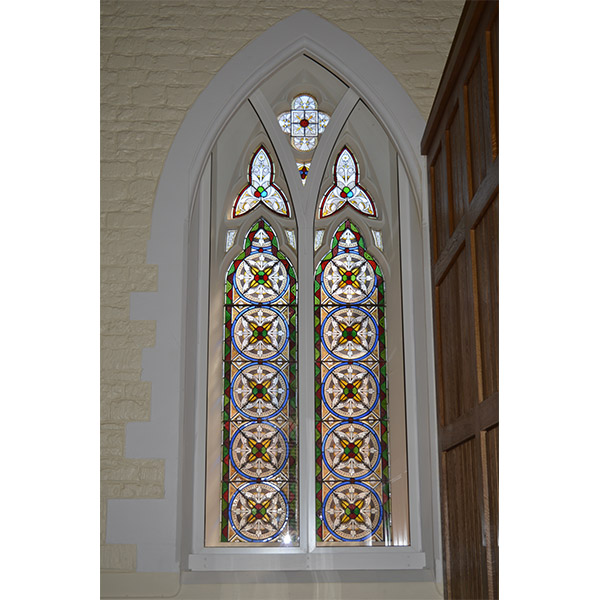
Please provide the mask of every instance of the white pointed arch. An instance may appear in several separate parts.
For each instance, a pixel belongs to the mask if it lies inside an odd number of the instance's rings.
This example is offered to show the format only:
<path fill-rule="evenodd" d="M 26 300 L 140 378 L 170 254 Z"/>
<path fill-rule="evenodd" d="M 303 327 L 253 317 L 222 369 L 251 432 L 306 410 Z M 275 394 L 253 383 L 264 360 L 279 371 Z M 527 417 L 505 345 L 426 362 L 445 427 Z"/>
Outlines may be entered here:
<path fill-rule="evenodd" d="M 401 197 L 400 226 L 407 348 L 407 395 L 414 399 L 408 411 L 408 428 L 416 432 L 407 439 L 415 484 L 411 489 L 411 505 L 417 507 L 410 525 L 414 548 L 380 560 L 380 568 L 414 570 L 412 577 L 427 579 L 440 559 L 434 414 L 432 410 L 432 326 L 428 309 L 432 299 L 427 271 L 429 244 L 423 204 L 426 194 L 425 164 L 418 150 L 425 123 L 414 103 L 393 75 L 355 39 L 324 20 L 305 10 L 285 19 L 248 44 L 218 72 L 187 113 L 168 154 L 156 192 L 146 263 L 158 265 L 158 292 L 131 294 L 131 319 L 156 320 L 156 347 L 143 350 L 143 379 L 152 382 L 152 417 L 149 423 L 132 423 L 127 426 L 126 456 L 135 457 L 157 456 L 166 460 L 164 500 L 109 500 L 107 542 L 138 544 L 138 571 L 229 570 L 240 566 L 232 555 L 212 554 L 198 546 L 202 534 L 189 527 L 188 518 L 198 523 L 204 518 L 193 499 L 204 497 L 202 464 L 195 442 L 198 434 L 195 424 L 203 421 L 203 403 L 198 400 L 206 386 L 207 357 L 216 350 L 202 343 L 202 322 L 208 320 L 210 297 L 203 281 L 208 279 L 210 192 L 209 168 L 212 148 L 229 119 L 271 73 L 303 53 L 338 75 L 349 87 L 347 115 L 360 96 L 369 106 L 396 147 L 403 176 L 399 185 Z M 319 183 L 312 175 L 323 169 L 328 160 L 326 137 L 329 133 L 333 147 L 335 132 L 333 118 L 316 150 L 304 196 L 314 198 L 314 207 L 295 207 L 298 223 L 298 252 L 312 252 L 314 219 Z M 304 554 L 291 554 L 287 565 L 276 567 L 281 555 L 272 556 L 271 568 L 354 568 L 363 564 L 359 557 L 333 556 L 321 567 Z M 306 285 L 299 300 L 308 307 L 306 322 L 311 321 L 310 290 Z M 247 568 L 261 568 L 264 562 L 247 555 Z M 299 359 L 312 360 L 312 348 L 303 348 Z M 190 467 L 195 461 L 201 471 L 190 481 Z M 283 152 L 280 161 L 290 163 L 291 152 Z M 290 187 L 301 189 L 301 184 L 289 182 Z M 281 139 L 290 147 L 280 130 Z M 245 232 L 238 232 L 240 242 Z"/>

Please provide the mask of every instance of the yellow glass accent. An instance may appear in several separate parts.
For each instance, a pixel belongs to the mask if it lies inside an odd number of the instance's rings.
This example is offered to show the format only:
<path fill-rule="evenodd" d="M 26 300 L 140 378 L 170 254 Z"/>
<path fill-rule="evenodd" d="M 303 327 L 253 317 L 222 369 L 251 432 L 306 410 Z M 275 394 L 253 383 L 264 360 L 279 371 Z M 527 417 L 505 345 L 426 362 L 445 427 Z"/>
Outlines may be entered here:
<path fill-rule="evenodd" d="M 261 452 L 261 458 L 267 462 L 272 462 L 269 454 Z M 271 440 L 268 439 L 262 442 L 263 448 L 267 449 L 270 446 Z M 251 463 L 259 457 L 255 454 L 250 453 L 248 460 Z M 255 447 L 257 443 L 257 440 L 248 439 L 251 449 Z"/>
<path fill-rule="evenodd" d="M 363 462 L 363 458 L 360 452 L 355 451 L 353 459 L 354 458 L 359 462 Z M 344 449 L 348 446 L 350 442 L 344 439 L 340 439 L 341 443 Z M 355 449 L 359 449 L 362 445 L 362 440 L 357 440 L 354 444 Z M 350 459 L 350 457 L 344 453 L 341 458 L 341 462 L 344 462 Z"/>
<path fill-rule="evenodd" d="M 342 523 L 346 523 L 350 520 L 350 516 L 346 514 L 346 509 L 350 507 L 350 503 L 348 501 L 342 500 L 341 505 L 344 511 L 341 521 Z M 355 518 L 355 521 L 359 523 L 363 523 L 364 521 L 363 515 L 359 513 Z M 353 505 L 360 510 L 364 504 L 364 500 L 359 500 Z"/>
<path fill-rule="evenodd" d="M 351 339 L 345 337 L 344 335 L 348 330 L 349 326 L 342 324 L 337 324 L 342 334 L 338 341 L 339 344 L 343 345 L 351 341 L 356 343 L 360 343 L 360 339 L 358 336 L 358 334 Z M 351 326 L 351 329 L 358 333 L 360 327 L 360 323 L 356 323 Z"/>

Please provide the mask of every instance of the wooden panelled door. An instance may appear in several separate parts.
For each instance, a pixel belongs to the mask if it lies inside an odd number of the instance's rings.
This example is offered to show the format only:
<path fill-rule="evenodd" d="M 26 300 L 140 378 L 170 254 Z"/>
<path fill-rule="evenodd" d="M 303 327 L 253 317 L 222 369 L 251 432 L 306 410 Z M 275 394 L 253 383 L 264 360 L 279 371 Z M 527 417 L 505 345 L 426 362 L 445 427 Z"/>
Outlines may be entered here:
<path fill-rule="evenodd" d="M 422 153 L 427 155 L 429 186 L 436 364 L 438 436 L 439 441 L 445 594 L 450 599 L 493 599 L 498 598 L 498 313 L 498 226 L 499 222 L 498 171 L 498 1 L 466 2 L 422 142 Z"/>

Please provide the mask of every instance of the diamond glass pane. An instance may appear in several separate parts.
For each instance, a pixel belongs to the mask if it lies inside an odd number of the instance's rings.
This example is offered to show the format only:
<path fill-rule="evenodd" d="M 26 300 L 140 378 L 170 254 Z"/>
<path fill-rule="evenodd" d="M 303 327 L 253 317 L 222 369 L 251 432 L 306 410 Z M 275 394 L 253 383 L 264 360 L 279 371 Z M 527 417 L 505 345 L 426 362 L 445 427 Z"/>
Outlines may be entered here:
<path fill-rule="evenodd" d="M 363 238 L 354 224 L 348 220 L 340 225 L 333 238 L 330 251 L 320 262 L 315 275 L 315 348 L 316 444 L 316 532 L 318 545 L 355 545 L 383 546 L 391 544 L 391 524 L 389 471 L 384 282 L 381 269 L 366 251 Z"/>
<path fill-rule="evenodd" d="M 224 326 L 224 374 L 222 428 L 221 542 L 245 543 L 298 544 L 297 508 L 298 475 L 297 466 L 296 343 L 296 308 L 297 286 L 295 271 L 291 263 L 279 249 L 278 240 L 269 224 L 261 219 L 250 229 L 244 244 L 244 251 L 237 256 L 228 270 L 225 289 Z"/>

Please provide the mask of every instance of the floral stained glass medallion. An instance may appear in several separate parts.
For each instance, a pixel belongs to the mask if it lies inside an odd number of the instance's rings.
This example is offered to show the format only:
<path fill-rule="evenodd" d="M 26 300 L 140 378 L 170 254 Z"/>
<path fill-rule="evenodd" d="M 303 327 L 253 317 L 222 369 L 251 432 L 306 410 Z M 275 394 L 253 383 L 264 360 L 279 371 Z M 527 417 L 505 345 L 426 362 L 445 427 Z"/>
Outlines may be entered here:
<path fill-rule="evenodd" d="M 328 189 L 320 203 L 319 217 L 324 218 L 332 215 L 348 204 L 358 211 L 373 218 L 377 216 L 376 207 L 368 192 L 360 184 L 359 164 L 349 149 L 346 145 L 338 156 L 335 162 L 333 172 L 335 183 Z"/>
<path fill-rule="evenodd" d="M 297 471 L 296 336 L 296 312 L 297 284 L 295 270 L 288 258 L 280 251 L 277 237 L 268 223 L 261 219 L 252 226 L 244 242 L 244 250 L 234 259 L 227 273 L 225 290 L 224 327 L 224 378 L 222 424 L 221 542 L 298 544 L 297 513 L 298 476 Z"/>
<path fill-rule="evenodd" d="M 304 152 L 312 151 L 317 145 L 319 136 L 325 129 L 330 119 L 330 115 L 318 110 L 317 100 L 312 96 L 308 94 L 301 94 L 293 99 L 291 105 L 291 111 L 279 114 L 278 121 L 283 132 L 290 135 L 290 143 L 297 150 Z"/>
<path fill-rule="evenodd" d="M 248 173 L 248 183 L 238 195 L 234 203 L 232 214 L 234 218 L 245 214 L 261 203 L 274 212 L 281 215 L 290 216 L 289 204 L 283 192 L 274 182 L 274 168 L 273 163 L 265 147 L 261 146 L 254 154 L 251 160 Z"/>
<path fill-rule="evenodd" d="M 315 274 L 315 386 L 316 408 L 316 510 L 317 544 L 347 544 L 381 546 L 390 544 L 391 535 L 391 515 L 390 510 L 385 317 L 385 292 L 382 270 L 366 251 L 363 238 L 354 224 L 348 220 L 341 224 L 334 235 L 330 250 L 320 262 Z"/>

